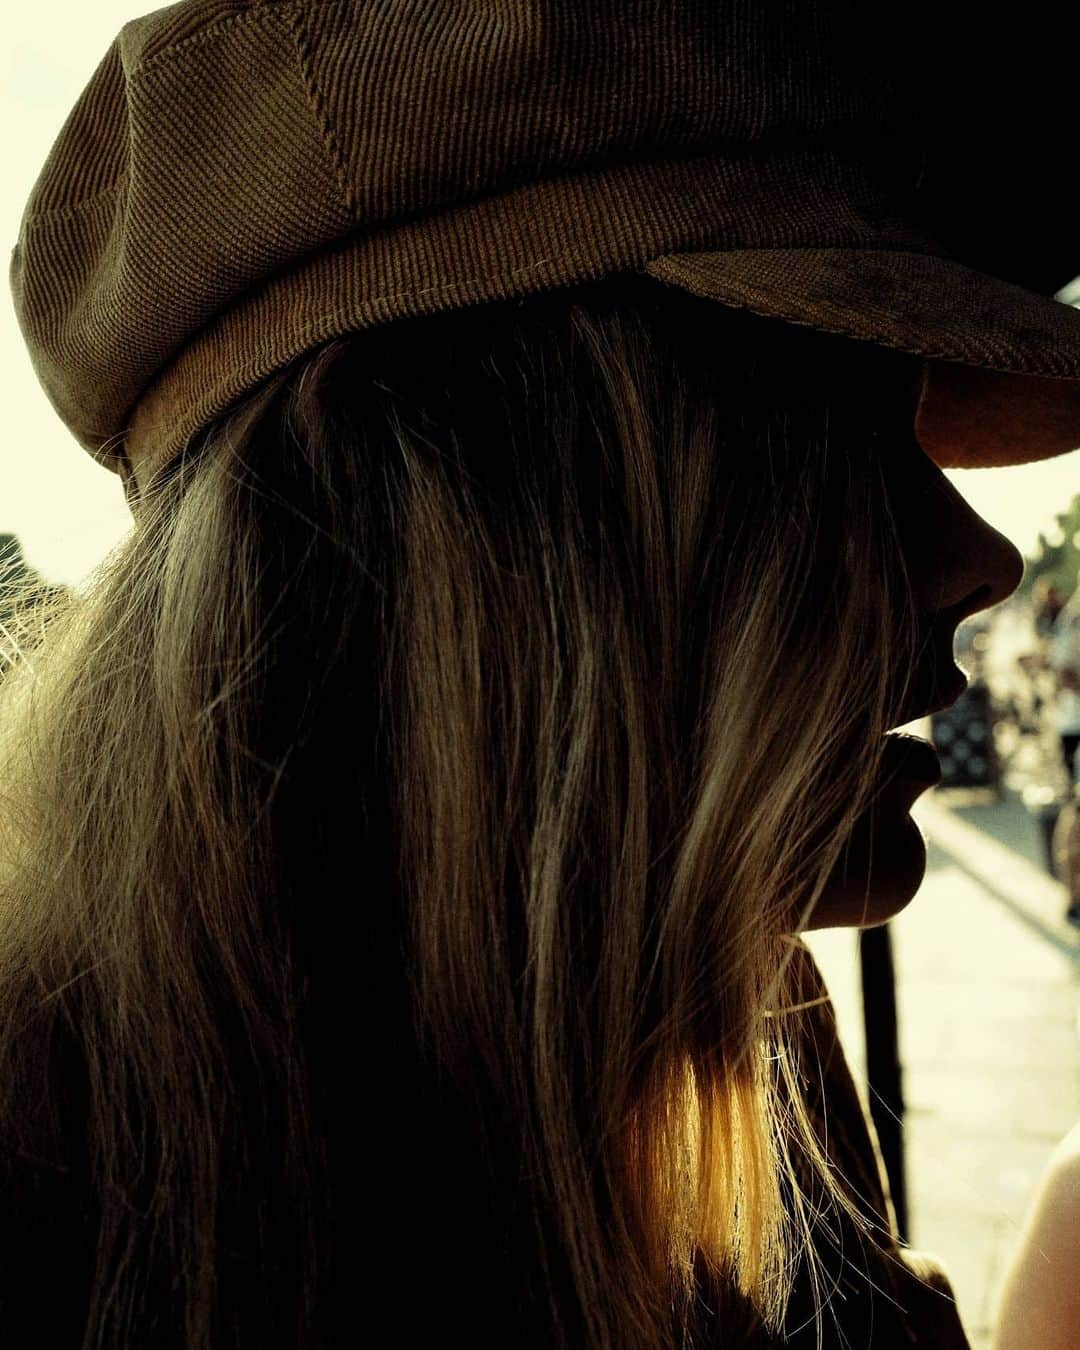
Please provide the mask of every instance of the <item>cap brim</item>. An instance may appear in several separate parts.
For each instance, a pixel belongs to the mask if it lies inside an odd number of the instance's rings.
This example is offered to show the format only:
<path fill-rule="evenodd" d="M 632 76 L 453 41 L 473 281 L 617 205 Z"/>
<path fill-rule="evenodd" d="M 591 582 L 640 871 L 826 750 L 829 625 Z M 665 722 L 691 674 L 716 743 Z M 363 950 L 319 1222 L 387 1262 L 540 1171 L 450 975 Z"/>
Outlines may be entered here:
<path fill-rule="evenodd" d="M 1015 465 L 1046 459 L 1080 449 L 1080 380 L 1067 380 L 998 371 L 930 360 L 927 364 L 914 424 L 915 437 L 929 456 L 942 467 L 972 468 Z M 1080 490 L 1080 464 L 1077 465 L 1077 486 Z"/>
<path fill-rule="evenodd" d="M 943 468 L 1021 464 L 1080 448 L 1080 309 L 924 251 L 854 248 L 772 249 L 669 254 L 650 261 L 641 270 L 700 296 L 737 308 L 927 357 L 928 367 L 916 420 L 916 434 L 924 448 Z"/>

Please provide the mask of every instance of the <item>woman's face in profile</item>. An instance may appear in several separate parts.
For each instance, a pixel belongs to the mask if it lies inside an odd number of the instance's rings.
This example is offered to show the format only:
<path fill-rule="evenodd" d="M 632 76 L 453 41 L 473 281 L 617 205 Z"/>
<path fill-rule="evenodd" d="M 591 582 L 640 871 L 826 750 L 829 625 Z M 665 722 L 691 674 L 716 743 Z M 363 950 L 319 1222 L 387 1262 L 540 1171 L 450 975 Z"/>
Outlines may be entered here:
<path fill-rule="evenodd" d="M 897 523 L 927 644 L 924 650 L 925 669 L 916 673 L 917 691 L 907 721 L 951 705 L 966 686 L 966 678 L 953 659 L 954 636 L 962 619 L 999 603 L 1016 589 L 1023 575 L 1023 557 L 1015 546 L 973 511 L 918 442 L 913 427 L 909 437 L 898 437 L 895 452 L 887 456 L 886 470 L 892 507 Z M 904 754 L 899 741 L 887 756 L 875 808 L 861 816 L 806 928 L 877 925 L 886 921 L 907 905 L 923 880 L 926 862 L 925 842 L 910 814 L 912 803 L 936 781 L 932 754 Z"/>

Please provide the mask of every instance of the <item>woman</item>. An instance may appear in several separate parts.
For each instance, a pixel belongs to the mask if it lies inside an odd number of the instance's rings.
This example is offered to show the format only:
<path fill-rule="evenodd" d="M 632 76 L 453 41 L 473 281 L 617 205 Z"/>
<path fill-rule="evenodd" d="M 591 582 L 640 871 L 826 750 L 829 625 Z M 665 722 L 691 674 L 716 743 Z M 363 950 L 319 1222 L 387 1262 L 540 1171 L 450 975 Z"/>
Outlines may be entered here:
<path fill-rule="evenodd" d="M 859 1200 L 832 1175 L 839 1154 L 797 1115 L 822 1046 L 800 1057 L 808 969 L 792 938 L 804 928 L 884 922 L 915 895 L 926 855 L 907 808 L 932 779 L 883 734 L 956 696 L 950 639 L 962 618 L 1003 600 L 1022 575 L 1018 551 L 971 512 L 914 440 L 918 359 L 716 307 L 645 278 L 621 278 L 331 342 L 248 398 L 161 491 L 143 521 L 1 688 L 5 791 L 4 1120 L 37 1184 L 22 1221 L 69 1233 L 75 1200 L 92 1208 L 55 1285 L 74 1340 L 84 1318 L 130 1345 L 330 1345 L 358 1291 L 391 1288 L 403 1261 L 423 1303 L 398 1309 L 391 1344 L 422 1344 L 434 1330 L 478 1344 L 669 1345 L 686 1320 L 702 1345 L 722 1344 L 740 1316 L 777 1323 L 800 1258 L 822 1264 L 816 1296 L 797 1286 L 787 1330 L 823 1311 L 828 1345 L 875 1276 L 872 1229 L 846 1219 L 846 1265 L 831 1269 L 832 1210 Z"/>
<path fill-rule="evenodd" d="M 125 25 L 66 124 L 29 202 L 10 270 L 17 310 L 42 386 L 81 445 L 123 475 L 136 525 L 83 595 L 56 607 L 0 687 L 0 1158 L 5 1166 L 1 1325 L 14 1344 L 210 1347 L 464 1344 L 597 1350 L 746 1345 L 966 1346 L 944 1276 L 933 1262 L 903 1250 L 819 976 L 798 934 L 813 926 L 881 923 L 912 900 L 926 860 L 908 808 L 937 772 L 926 750 L 885 734 L 959 695 L 950 640 L 961 620 L 1010 594 L 1022 571 L 1017 551 L 969 511 L 932 462 L 1015 462 L 1073 447 L 1058 412 L 1080 365 L 1080 315 L 953 258 L 907 210 L 926 164 L 898 132 L 880 27 L 847 2 L 787 7 L 557 3 L 376 5 L 185 0 Z M 972 436 L 972 378 L 1008 403 Z"/>

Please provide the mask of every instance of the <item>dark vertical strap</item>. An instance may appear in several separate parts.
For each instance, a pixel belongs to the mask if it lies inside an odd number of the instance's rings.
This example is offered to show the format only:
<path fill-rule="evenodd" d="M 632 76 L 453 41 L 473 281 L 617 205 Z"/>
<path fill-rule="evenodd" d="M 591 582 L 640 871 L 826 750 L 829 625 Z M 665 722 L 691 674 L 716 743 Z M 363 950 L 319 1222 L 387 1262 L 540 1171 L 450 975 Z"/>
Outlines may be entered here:
<path fill-rule="evenodd" d="M 888 1180 L 900 1241 L 908 1240 L 908 1218 L 903 1133 L 904 1106 L 899 1048 L 895 976 L 890 926 L 884 925 L 860 930 L 859 945 L 869 1104 Z"/>

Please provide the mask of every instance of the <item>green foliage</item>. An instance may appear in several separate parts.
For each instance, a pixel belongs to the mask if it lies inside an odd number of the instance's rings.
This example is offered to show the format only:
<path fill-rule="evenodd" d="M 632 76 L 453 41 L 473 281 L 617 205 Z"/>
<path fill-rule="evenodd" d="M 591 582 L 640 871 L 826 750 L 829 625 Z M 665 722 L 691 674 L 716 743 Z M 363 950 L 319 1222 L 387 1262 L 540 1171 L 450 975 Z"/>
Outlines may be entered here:
<path fill-rule="evenodd" d="M 1063 598 L 1067 599 L 1077 587 L 1080 570 L 1080 492 L 1074 496 L 1065 511 L 1054 516 L 1060 534 L 1051 533 L 1050 539 L 1040 532 L 1035 553 L 1028 556 L 1024 580 L 1020 589 L 1026 595 L 1030 595 L 1037 579 L 1042 578 L 1055 586 Z"/>

